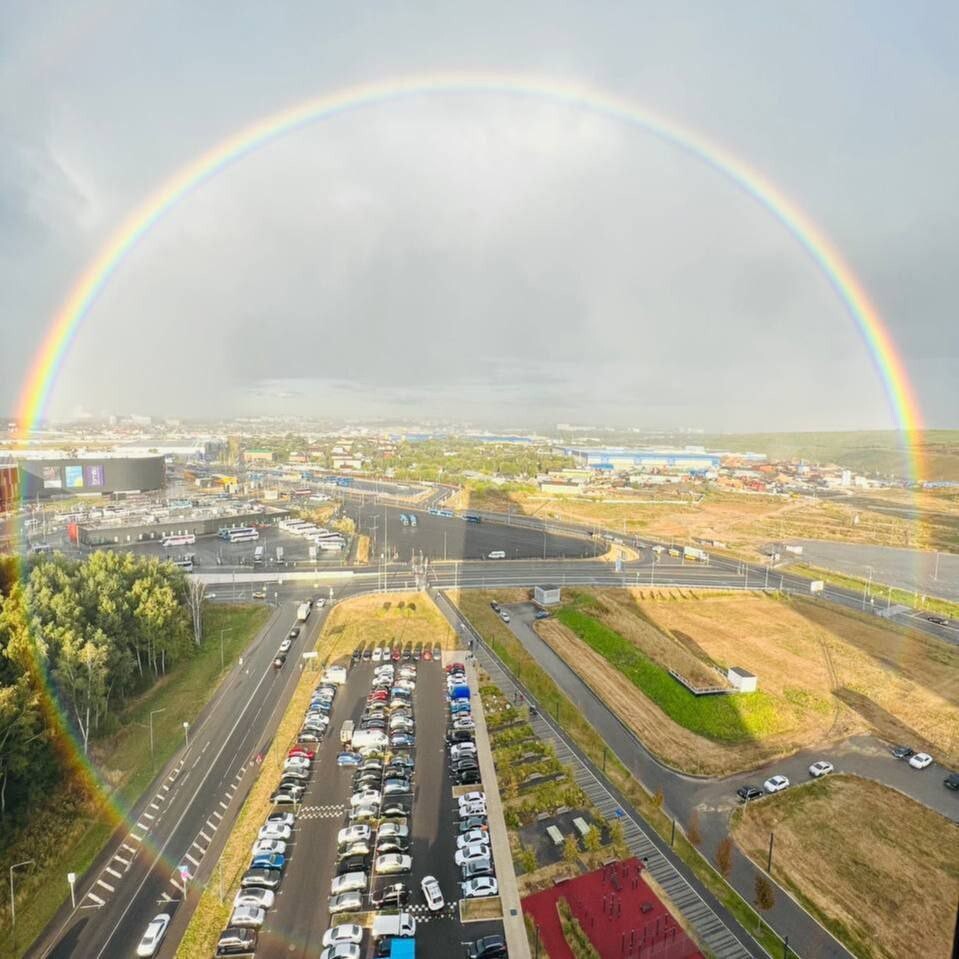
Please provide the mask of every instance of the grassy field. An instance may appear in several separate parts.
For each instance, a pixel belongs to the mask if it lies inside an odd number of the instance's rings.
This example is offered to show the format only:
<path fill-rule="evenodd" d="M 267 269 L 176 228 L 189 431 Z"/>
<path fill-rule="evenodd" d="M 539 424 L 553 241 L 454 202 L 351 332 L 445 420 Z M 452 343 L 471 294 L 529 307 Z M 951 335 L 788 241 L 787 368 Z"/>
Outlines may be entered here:
<path fill-rule="evenodd" d="M 785 792 L 734 814 L 733 835 L 752 859 L 765 864 L 770 832 L 776 836 L 772 875 L 795 895 L 858 956 L 891 959 L 907 956 L 946 959 L 950 955 L 959 885 L 959 865 L 955 853 L 959 846 L 959 826 L 897 792 L 873 782 L 849 776 L 833 776 Z"/>
<path fill-rule="evenodd" d="M 220 932 L 228 924 L 231 903 L 239 885 L 239 879 L 249 864 L 249 851 L 263 822 L 273 807 L 269 798 L 281 775 L 280 763 L 295 740 L 317 679 L 317 671 L 304 671 L 278 729 L 273 752 L 280 762 L 272 758 L 264 762 L 235 823 L 209 883 L 205 889 L 176 953 L 177 959 L 205 959 L 214 953 Z M 431 645 L 449 645 L 451 633 L 443 616 L 426 594 L 412 593 L 357 597 L 338 603 L 330 613 L 315 647 L 320 665 L 348 657 L 357 644 L 371 642 L 385 644 L 401 637 L 403 642 L 427 642 Z M 218 897 L 221 878 L 224 894 L 223 901 Z M 322 749 L 336 748 L 334 743 L 328 742 Z M 410 612 L 410 602 L 416 605 Z"/>
<path fill-rule="evenodd" d="M 959 650 L 939 640 L 820 603 L 743 594 L 704 595 L 631 589 L 567 594 L 567 606 L 554 617 L 536 624 L 539 634 L 606 700 L 664 762 L 689 772 L 721 776 L 815 744 L 871 730 L 887 740 L 917 742 L 946 764 L 959 761 L 959 742 L 954 732 L 959 726 Z M 764 697 L 755 711 L 749 701 L 753 694 L 708 699 L 695 698 L 665 672 L 669 667 L 698 683 L 716 682 L 716 671 L 739 665 L 756 674 Z"/>
<path fill-rule="evenodd" d="M 647 824 L 669 841 L 673 824 L 651 795 L 624 765 L 609 752 L 603 739 L 538 664 L 489 606 L 489 601 L 517 602 L 516 591 L 472 591 L 462 591 L 457 604 L 505 664 L 556 720 L 582 751 L 598 768 L 602 768 L 610 782 L 633 804 Z M 675 835 L 674 850 L 718 900 L 748 929 L 757 930 L 757 914 L 750 904 L 743 899 L 685 837 L 680 826 Z M 782 955 L 782 940 L 771 930 L 764 926 L 754 935 L 771 955 Z"/>
<path fill-rule="evenodd" d="M 580 609 L 567 607 L 557 611 L 556 618 L 622 673 L 671 719 L 693 732 L 722 742 L 735 743 L 771 735 L 782 731 L 790 725 L 772 697 L 762 691 L 734 696 L 695 696 L 676 681 L 666 669 L 648 657 L 626 638 Z"/>
<path fill-rule="evenodd" d="M 196 657 L 184 662 L 120 714 L 121 727 L 113 737 L 95 742 L 91 755 L 111 793 L 92 796 L 80 782 L 65 782 L 44 807 L 33 811 L 29 825 L 4 852 L 4 859 L 11 862 L 35 859 L 40 866 L 33 872 L 18 874 L 17 943 L 14 947 L 6 909 L 0 929 L 0 956 L 19 956 L 46 925 L 69 892 L 65 879 L 67 870 L 81 874 L 92 863 L 121 820 L 116 810 L 131 808 L 154 777 L 154 768 L 159 770 L 182 745 L 182 721 L 192 722 L 213 695 L 221 678 L 219 632 L 224 628 L 224 660 L 228 670 L 267 620 L 270 610 L 263 606 L 232 606 L 207 604 L 204 613 L 204 643 Z M 151 760 L 147 725 L 150 711 L 165 710 L 154 717 L 155 758 Z"/>

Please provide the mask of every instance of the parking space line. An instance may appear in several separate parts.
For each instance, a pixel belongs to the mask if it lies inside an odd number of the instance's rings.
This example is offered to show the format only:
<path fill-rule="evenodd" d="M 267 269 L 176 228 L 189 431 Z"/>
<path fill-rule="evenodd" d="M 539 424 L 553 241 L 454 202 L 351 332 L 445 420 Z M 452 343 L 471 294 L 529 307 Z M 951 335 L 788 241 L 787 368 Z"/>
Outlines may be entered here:
<path fill-rule="evenodd" d="M 101 886 L 106 889 L 111 893 L 115 891 L 115 887 L 110 885 L 102 879 L 96 879 L 96 884 Z"/>

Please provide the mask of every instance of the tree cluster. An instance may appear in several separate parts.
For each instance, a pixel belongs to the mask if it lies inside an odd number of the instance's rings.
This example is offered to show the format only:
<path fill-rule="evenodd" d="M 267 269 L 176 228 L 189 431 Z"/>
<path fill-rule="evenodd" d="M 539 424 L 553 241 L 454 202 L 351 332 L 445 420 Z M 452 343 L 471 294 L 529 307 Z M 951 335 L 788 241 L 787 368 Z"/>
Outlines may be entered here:
<path fill-rule="evenodd" d="M 18 577 L 10 560 L 0 564 L 0 816 L 21 809 L 68 768 L 70 756 L 66 735 L 74 737 L 86 755 L 92 738 L 114 728 L 116 711 L 132 696 L 149 687 L 193 647 L 184 575 L 172 564 L 124 553 L 97 552 L 80 562 L 58 554 L 38 560 Z"/>

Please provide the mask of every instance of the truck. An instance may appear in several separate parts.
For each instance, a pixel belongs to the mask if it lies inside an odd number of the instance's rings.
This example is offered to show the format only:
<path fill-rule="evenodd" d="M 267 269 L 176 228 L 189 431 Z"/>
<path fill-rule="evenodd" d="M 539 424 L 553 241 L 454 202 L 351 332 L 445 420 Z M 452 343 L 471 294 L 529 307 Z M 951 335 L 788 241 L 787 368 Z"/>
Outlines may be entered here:
<path fill-rule="evenodd" d="M 347 679 L 347 672 L 344 666 L 328 666 L 323 675 L 323 682 L 338 685 L 342 685 L 346 683 Z"/>
<path fill-rule="evenodd" d="M 355 724 L 353 720 L 345 720 L 341 726 L 340 735 L 340 742 L 344 745 L 350 745 L 352 741 L 352 737 L 355 729 Z"/>
<path fill-rule="evenodd" d="M 254 548 L 254 565 L 262 565 L 264 561 L 264 547 L 261 545 L 259 545 Z"/>
<path fill-rule="evenodd" d="M 378 915 L 374 918 L 372 928 L 372 939 L 377 940 L 387 937 L 396 937 L 411 938 L 415 936 L 417 922 L 412 914 L 405 912 L 390 915 Z"/>
<path fill-rule="evenodd" d="M 683 548 L 683 555 L 685 559 L 689 559 L 698 560 L 704 562 L 708 562 L 708 554 L 703 550 L 699 548 L 687 546 Z"/>
<path fill-rule="evenodd" d="M 308 619 L 311 609 L 310 605 L 306 603 L 301 603 L 297 609 L 297 620 L 304 622 Z"/>

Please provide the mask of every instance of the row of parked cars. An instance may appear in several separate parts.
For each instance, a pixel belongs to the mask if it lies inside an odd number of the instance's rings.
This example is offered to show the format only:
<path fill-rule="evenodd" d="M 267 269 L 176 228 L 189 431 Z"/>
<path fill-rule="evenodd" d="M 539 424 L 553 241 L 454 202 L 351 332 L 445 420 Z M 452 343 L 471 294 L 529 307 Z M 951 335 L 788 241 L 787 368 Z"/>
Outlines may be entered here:
<path fill-rule="evenodd" d="M 413 788 L 415 729 L 413 706 L 416 676 L 416 665 L 381 662 L 374 671 L 371 687 L 359 722 L 342 731 L 343 746 L 350 746 L 338 755 L 338 765 L 354 767 L 347 824 L 337 833 L 337 859 L 328 906 L 332 917 L 363 910 L 386 908 L 402 909 L 410 900 L 407 884 L 393 878 L 410 874 L 413 865 L 409 826 Z M 354 923 L 339 923 L 324 933 L 322 959 L 361 959 L 364 928 Z M 416 919 L 406 912 L 374 917 L 372 936 L 376 944 L 375 955 L 388 955 L 392 938 L 415 936 Z M 379 877 L 386 877 L 386 883 L 374 885 Z M 444 906 L 441 895 L 437 909 Z"/>
<path fill-rule="evenodd" d="M 432 647 L 428 644 L 422 643 L 409 643 L 389 646 L 370 644 L 358 646 L 351 655 L 354 664 L 361 661 L 375 663 L 388 662 L 439 661 L 441 657 L 441 648 L 437 646 Z"/>

